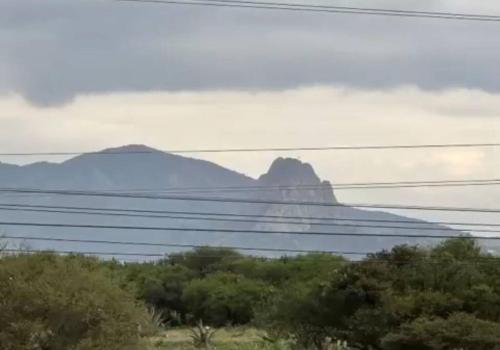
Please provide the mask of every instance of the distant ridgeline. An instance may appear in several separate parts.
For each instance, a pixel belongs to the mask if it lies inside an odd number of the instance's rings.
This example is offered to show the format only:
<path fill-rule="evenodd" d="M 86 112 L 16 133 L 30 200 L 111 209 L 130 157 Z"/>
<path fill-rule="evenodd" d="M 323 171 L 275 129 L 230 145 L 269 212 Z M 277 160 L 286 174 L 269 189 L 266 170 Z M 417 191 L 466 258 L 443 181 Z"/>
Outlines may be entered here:
<path fill-rule="evenodd" d="M 459 235 L 463 233 L 445 227 L 384 212 L 363 210 L 341 205 L 331 206 L 289 205 L 275 202 L 313 202 L 338 204 L 330 184 L 317 176 L 312 166 L 295 159 L 279 158 L 273 162 L 268 172 L 257 180 L 210 162 L 167 153 L 143 146 L 132 145 L 106 150 L 93 154 L 85 154 L 57 164 L 44 162 L 22 166 L 0 163 L 0 182 L 2 188 L 22 188 L 96 192 L 136 196 L 178 196 L 244 199 L 240 202 L 132 198 L 102 195 L 97 196 L 49 194 L 45 193 L 0 193 L 2 204 L 42 206 L 45 212 L 34 206 L 27 210 L 0 210 L 0 221 L 71 224 L 83 225 L 132 226 L 139 228 L 133 230 L 95 228 L 2 226 L 0 230 L 2 234 L 36 237 L 52 237 L 94 240 L 133 241 L 161 243 L 258 247 L 311 250 L 332 250 L 350 252 L 372 252 L 404 243 L 429 245 L 439 241 L 431 238 L 379 237 L 391 234 Z M 118 251 L 131 251 L 139 253 L 160 254 L 171 252 L 179 249 L 154 246 L 122 246 L 88 243 L 31 241 L 25 242 L 30 248 L 103 252 Z M 132 215 L 103 215 L 111 209 L 138 210 Z M 174 228 L 183 228 L 183 231 L 167 230 L 140 230 L 140 226 Z M 272 231 L 305 233 L 289 235 L 237 231 Z M 141 211 L 152 212 L 163 212 L 157 215 L 141 215 Z M 185 230 L 189 228 L 210 230 L 210 232 Z M 308 216 L 330 220 L 307 220 Z M 86 208 L 85 213 L 68 207 Z M 217 228 L 237 232 L 216 232 Z M 101 215 L 89 215 L 89 211 Z M 206 212 L 213 215 L 198 215 Z M 276 252 L 271 255 L 283 255 Z"/>

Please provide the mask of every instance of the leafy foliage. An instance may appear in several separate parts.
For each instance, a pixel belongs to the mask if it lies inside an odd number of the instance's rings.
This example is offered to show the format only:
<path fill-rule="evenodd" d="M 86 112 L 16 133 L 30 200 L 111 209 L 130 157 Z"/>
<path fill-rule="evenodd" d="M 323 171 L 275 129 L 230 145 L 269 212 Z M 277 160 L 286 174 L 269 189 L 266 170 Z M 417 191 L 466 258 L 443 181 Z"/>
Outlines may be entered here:
<path fill-rule="evenodd" d="M 500 324 L 489 321 L 481 320 L 472 315 L 463 313 L 454 313 L 446 319 L 440 318 L 429 319 L 424 317 L 416 319 L 410 323 L 402 325 L 399 330 L 389 334 L 382 339 L 383 349 L 392 350 L 438 350 L 453 349 L 476 350 L 491 350 L 500 349 Z"/>
<path fill-rule="evenodd" d="M 345 264 L 328 278 L 328 283 L 299 284 L 292 290 L 283 290 L 270 301 L 271 308 L 264 309 L 264 319 L 269 331 L 277 331 L 282 335 L 295 336 L 304 348 L 321 349 L 321 340 L 327 337 L 347 342 L 354 349 L 495 349 L 500 332 L 500 310 L 498 306 L 500 291 L 498 283 L 500 279 L 500 260 L 483 254 L 471 239 L 456 239 L 445 242 L 430 250 L 407 246 L 402 246 L 372 255 L 360 262 Z M 436 332 L 436 328 L 440 328 L 442 332 Z"/>
<path fill-rule="evenodd" d="M 195 320 L 211 327 L 253 324 L 266 331 L 264 346 L 303 349 L 370 349 L 385 350 L 414 349 L 445 350 L 500 349 L 500 259 L 483 253 L 472 239 L 460 238 L 443 242 L 432 249 L 405 245 L 371 255 L 360 261 L 350 262 L 338 257 L 322 254 L 267 259 L 245 256 L 227 249 L 203 248 L 175 255 L 155 263 L 122 264 L 115 261 L 106 262 L 80 257 L 58 257 L 48 254 L 28 256 L 4 256 L 0 261 L 0 344 L 10 344 L 4 349 L 75 349 L 136 349 L 140 343 L 140 335 L 151 331 L 149 325 L 196 325 Z M 148 316 L 139 304 L 143 302 L 155 311 Z M 199 333 L 200 344 L 210 346 L 210 340 Z"/>
<path fill-rule="evenodd" d="M 219 272 L 202 279 L 195 279 L 188 285 L 184 291 L 182 299 L 196 319 L 203 319 L 216 326 L 221 326 L 229 324 L 245 324 L 251 321 L 254 315 L 254 307 L 262 301 L 266 292 L 266 285 L 262 282 L 249 279 L 240 275 L 229 273 Z"/>
<path fill-rule="evenodd" d="M 144 310 L 134 301 L 133 297 L 115 285 L 101 272 L 95 260 L 77 256 L 61 257 L 50 254 L 38 254 L 34 255 L 20 255 L 3 257 L 0 261 L 0 340 L 3 350 L 36 349 L 64 350 L 71 349 L 78 350 L 107 349 L 111 350 L 140 349 L 140 335 L 149 330 Z"/>

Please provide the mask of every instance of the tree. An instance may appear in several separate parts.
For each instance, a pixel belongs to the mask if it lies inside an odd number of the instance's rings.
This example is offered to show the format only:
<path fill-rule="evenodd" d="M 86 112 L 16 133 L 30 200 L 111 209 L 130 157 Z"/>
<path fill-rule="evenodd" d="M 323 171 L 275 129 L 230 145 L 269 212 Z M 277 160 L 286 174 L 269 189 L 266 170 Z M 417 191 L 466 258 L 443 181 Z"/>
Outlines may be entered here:
<path fill-rule="evenodd" d="M 500 324 L 479 319 L 472 315 L 464 313 L 454 313 L 448 319 L 423 317 L 401 326 L 399 330 L 389 334 L 383 338 L 382 343 L 383 349 L 390 350 L 451 350 L 455 349 L 470 350 L 496 350 L 500 349 Z"/>
<path fill-rule="evenodd" d="M 332 330 L 333 324 L 325 319 L 337 318 L 340 315 L 332 313 L 331 309 L 326 310 L 321 296 L 318 292 L 319 285 L 313 286 L 309 284 L 298 282 L 286 285 L 288 287 L 277 290 L 273 297 L 260 307 L 256 321 L 257 325 L 267 330 L 268 334 L 275 338 L 293 339 L 297 346 L 301 349 L 309 349 L 311 348 L 322 349 L 326 338 L 332 335 Z"/>
<path fill-rule="evenodd" d="M 338 338 L 337 328 L 342 321 L 345 308 L 349 304 L 345 302 L 347 296 L 329 292 L 329 286 L 334 285 L 339 281 L 341 272 L 346 264 L 345 260 L 336 256 L 324 254 L 310 254 L 281 260 L 279 262 L 287 268 L 288 280 L 283 281 L 274 291 L 271 298 L 261 307 L 258 314 L 257 323 L 271 334 L 277 337 L 292 338 L 300 349 L 312 348 L 323 349 L 327 338 Z M 278 262 L 271 262 L 276 265 Z"/>
<path fill-rule="evenodd" d="M 105 349 L 110 350 L 141 349 L 140 334 L 149 330 L 148 317 L 143 307 L 136 303 L 132 296 L 115 285 L 101 270 L 96 260 L 79 256 L 63 257 L 46 253 L 42 254 L 8 256 L 0 259 L 0 342 L 3 350 L 33 349 L 48 350 L 86 350 Z"/>
<path fill-rule="evenodd" d="M 304 283 L 308 283 L 314 280 L 319 281 L 324 281 L 336 273 L 339 268 L 344 265 L 346 261 L 341 257 L 330 254 L 321 254 L 310 254 L 291 257 L 283 257 L 279 259 L 263 259 L 252 257 L 246 257 L 239 259 L 226 260 L 223 266 L 223 271 L 231 272 L 243 275 L 249 278 L 261 280 L 274 286 L 281 286 L 298 281 Z"/>
<path fill-rule="evenodd" d="M 175 325 L 183 320 L 188 311 L 182 299 L 182 295 L 189 282 L 197 276 L 195 272 L 182 265 L 173 265 L 161 263 L 157 264 L 153 263 L 147 263 L 143 264 L 133 264 L 123 267 L 126 284 L 134 284 L 135 296 L 162 314 L 162 320 L 172 325 Z"/>
<path fill-rule="evenodd" d="M 228 324 L 244 324 L 252 320 L 256 306 L 264 299 L 267 293 L 267 287 L 263 282 L 246 278 L 243 276 L 230 273 L 219 272 L 208 276 L 203 279 L 196 279 L 190 282 L 184 291 L 182 298 L 187 307 L 192 313 L 195 319 L 201 319 L 214 326 L 222 326 Z"/>
<path fill-rule="evenodd" d="M 387 343 L 394 337 L 407 335 L 412 326 L 421 326 L 421 320 L 440 322 L 426 328 L 430 333 L 433 326 L 443 328 L 442 340 L 449 334 L 459 345 L 462 340 L 456 333 L 461 323 L 482 327 L 483 335 L 490 341 L 500 318 L 500 264 L 498 259 L 483 254 L 474 241 L 463 237 L 443 242 L 431 250 L 405 245 L 371 255 L 359 262 L 343 264 L 336 268 L 329 274 L 319 273 L 320 278 L 294 284 L 284 284 L 283 289 L 278 291 L 263 313 L 271 330 L 277 330 L 283 335 L 290 335 L 298 339 L 304 348 L 318 345 L 325 336 L 348 342 L 349 346 L 359 349 L 381 349 L 383 338 Z M 417 343 L 414 349 L 427 349 L 423 343 Z M 469 338 L 469 342 L 482 346 L 478 339 Z M 467 318 L 458 321 L 459 317 L 478 317 L 474 322 Z M 496 343 L 489 341 L 488 346 Z M 407 332 L 399 333 L 401 329 Z M 442 349 L 455 349 L 446 347 Z"/>
<path fill-rule="evenodd" d="M 243 258 L 243 256 L 234 250 L 226 248 L 202 247 L 189 252 L 171 255 L 164 263 L 184 266 L 193 271 L 202 277 L 215 272 L 220 271 L 223 267 L 225 262 Z"/>

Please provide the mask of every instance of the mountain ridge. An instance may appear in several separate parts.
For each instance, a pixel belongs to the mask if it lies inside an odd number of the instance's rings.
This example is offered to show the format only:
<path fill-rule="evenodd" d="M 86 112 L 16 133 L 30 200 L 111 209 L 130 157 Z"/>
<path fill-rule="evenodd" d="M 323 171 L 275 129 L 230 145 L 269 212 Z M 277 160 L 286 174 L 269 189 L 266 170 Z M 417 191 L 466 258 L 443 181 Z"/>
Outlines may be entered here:
<path fill-rule="evenodd" d="M 175 231 L 149 233 L 112 230 L 93 231 L 82 229 L 54 229 L 4 227 L 0 229 L 10 234 L 27 233 L 42 237 L 53 235 L 93 239 L 112 238 L 118 240 L 136 241 L 140 239 L 158 243 L 218 245 L 228 245 L 290 249 L 328 250 L 369 252 L 392 247 L 396 244 L 408 243 L 430 244 L 438 240 L 394 237 L 381 238 L 376 234 L 415 234 L 414 230 L 387 227 L 381 228 L 375 224 L 359 223 L 362 219 L 393 220 L 406 220 L 430 228 L 438 235 L 459 235 L 460 231 L 452 231 L 448 228 L 419 220 L 380 211 L 368 211 L 344 206 L 320 207 L 316 206 L 255 203 L 216 203 L 212 202 L 155 200 L 126 198 L 97 198 L 81 196 L 33 195 L 8 198 L 9 203 L 20 205 L 79 206 L 120 209 L 135 209 L 233 214 L 253 214 L 259 222 L 208 222 L 197 216 L 165 219 L 155 218 L 108 217 L 77 214 L 57 214 L 0 211 L 0 215 L 12 221 L 82 223 L 148 226 L 162 226 L 199 229 L 232 229 L 235 233 Z M 160 194 L 169 189 L 191 188 L 188 195 L 201 197 L 228 196 L 221 187 L 232 188 L 229 197 L 267 201 L 339 203 L 329 182 L 320 179 L 311 165 L 292 158 L 278 158 L 272 162 L 267 172 L 256 179 L 210 162 L 163 152 L 143 145 L 128 145 L 120 147 L 109 148 L 97 153 L 84 154 L 59 163 L 40 163 L 13 168 L 4 163 L 0 163 L 0 181 L 2 187 L 27 187 L 44 189 L 115 190 L 146 191 Z M 95 252 L 96 247 L 89 244 L 44 244 L 28 242 L 42 248 L 82 250 L 86 247 Z M 304 232 L 304 235 L 289 235 L 249 234 L 241 231 L 255 230 Z M 306 217 L 322 217 L 330 219 L 336 225 L 328 226 L 314 224 Z M 258 219 L 260 218 L 285 216 L 298 218 L 279 223 Z M 137 247 L 142 252 L 169 252 L 164 249 Z M 374 237 L 333 236 L 337 234 L 370 234 Z M 312 233 L 326 233 L 334 235 L 318 235 Z"/>

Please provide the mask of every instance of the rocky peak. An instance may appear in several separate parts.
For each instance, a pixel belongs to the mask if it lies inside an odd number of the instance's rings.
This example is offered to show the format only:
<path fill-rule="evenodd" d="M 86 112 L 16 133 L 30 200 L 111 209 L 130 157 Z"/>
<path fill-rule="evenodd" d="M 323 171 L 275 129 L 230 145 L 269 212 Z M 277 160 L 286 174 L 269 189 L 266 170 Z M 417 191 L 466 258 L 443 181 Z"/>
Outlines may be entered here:
<path fill-rule="evenodd" d="M 273 162 L 268 172 L 260 177 L 258 181 L 262 186 L 279 187 L 284 189 L 278 190 L 274 189 L 268 193 L 270 197 L 286 200 L 297 200 L 323 202 L 336 202 L 331 185 L 328 181 L 322 181 L 315 172 L 313 168 L 310 164 L 301 162 L 300 160 L 292 158 L 283 158 L 279 157 Z"/>
<path fill-rule="evenodd" d="M 276 183 L 286 185 L 294 185 L 305 184 L 309 185 L 320 184 L 321 181 L 310 164 L 301 162 L 300 160 L 292 158 L 283 158 L 279 157 L 273 162 L 268 172 L 260 177 L 259 181 L 269 183 Z"/>

